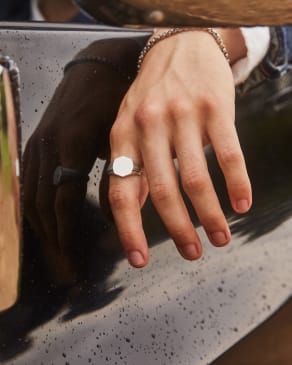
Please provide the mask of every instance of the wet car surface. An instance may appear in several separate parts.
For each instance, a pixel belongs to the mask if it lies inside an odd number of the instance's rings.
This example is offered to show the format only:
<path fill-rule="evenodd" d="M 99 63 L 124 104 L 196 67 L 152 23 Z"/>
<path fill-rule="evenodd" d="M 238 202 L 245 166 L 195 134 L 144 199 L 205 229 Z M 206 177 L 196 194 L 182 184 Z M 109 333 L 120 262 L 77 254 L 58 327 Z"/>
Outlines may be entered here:
<path fill-rule="evenodd" d="M 291 109 L 289 102 L 291 74 L 279 82 L 271 81 L 267 89 L 256 88 L 247 96 L 238 99 L 237 127 L 254 189 L 254 204 L 251 212 L 241 218 L 233 214 L 229 205 L 224 183 L 212 151 L 207 151 L 210 171 L 233 232 L 233 242 L 225 248 L 214 248 L 204 239 L 204 256 L 199 262 L 187 262 L 180 258 L 149 201 L 143 212 L 146 233 L 151 243 L 151 262 L 144 270 L 137 270 L 130 267 L 123 255 L 113 223 L 100 210 L 98 192 L 104 161 L 97 160 L 91 172 L 86 201 L 82 216 L 80 245 L 83 249 L 80 256 L 82 274 L 76 286 L 68 288 L 55 282 L 44 265 L 40 250 L 41 245 L 26 222 L 24 226 L 23 258 L 20 294 L 17 305 L 0 314 L 0 361 L 4 364 L 141 364 L 205 364 L 212 361 L 271 315 L 291 296 L 292 253 L 291 232 L 292 195 L 291 146 L 292 126 L 290 120 Z M 19 66 L 21 79 L 22 136 L 23 150 L 29 137 L 39 122 L 57 86 L 62 79 L 64 66 L 82 49 L 99 39 L 141 37 L 141 45 L 148 33 L 101 27 L 53 27 L 18 25 L 1 26 L 0 32 L 2 52 L 9 55 Z M 204 237 L 203 229 L 198 228 L 200 236 Z M 194 214 L 194 223 L 199 225 Z"/>

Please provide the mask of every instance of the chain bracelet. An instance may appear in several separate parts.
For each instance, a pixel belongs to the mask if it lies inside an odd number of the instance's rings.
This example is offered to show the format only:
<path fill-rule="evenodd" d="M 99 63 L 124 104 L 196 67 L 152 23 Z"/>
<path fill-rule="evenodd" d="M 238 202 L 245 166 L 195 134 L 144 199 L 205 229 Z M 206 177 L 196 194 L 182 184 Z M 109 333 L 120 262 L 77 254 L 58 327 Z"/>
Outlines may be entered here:
<path fill-rule="evenodd" d="M 151 49 L 158 43 L 163 40 L 180 33 L 192 31 L 203 31 L 207 32 L 213 37 L 220 49 L 229 64 L 230 62 L 230 58 L 227 49 L 221 36 L 217 31 L 212 28 L 172 28 L 168 30 L 155 36 L 148 41 L 146 45 L 143 49 L 139 56 L 137 66 L 138 73 L 146 56 Z"/>

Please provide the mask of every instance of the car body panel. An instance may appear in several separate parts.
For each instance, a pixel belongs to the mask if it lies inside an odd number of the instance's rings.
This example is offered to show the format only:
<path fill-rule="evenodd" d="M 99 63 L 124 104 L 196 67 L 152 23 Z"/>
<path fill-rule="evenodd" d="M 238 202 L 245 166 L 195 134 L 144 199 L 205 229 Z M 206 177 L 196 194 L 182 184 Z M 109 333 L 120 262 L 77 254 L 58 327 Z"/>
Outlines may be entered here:
<path fill-rule="evenodd" d="M 289 119 L 291 108 L 285 105 L 276 112 L 274 103 L 264 104 L 270 95 L 254 89 L 247 98 L 238 102 L 240 112 L 237 117 L 237 126 L 254 189 L 254 208 L 246 215 L 240 218 L 231 212 L 223 180 L 212 152 L 208 152 L 210 170 L 224 209 L 232 227 L 233 239 L 230 245 L 221 249 L 210 246 L 200 226 L 198 230 L 203 240 L 204 256 L 200 261 L 188 262 L 180 257 L 150 203 L 146 205 L 143 214 L 147 235 L 151 244 L 151 261 L 145 269 L 139 270 L 131 268 L 122 254 L 114 226 L 99 210 L 98 186 L 104 162 L 98 159 L 90 175 L 87 199 L 90 207 L 84 212 L 84 244 L 92 247 L 87 265 L 87 277 L 77 294 L 50 285 L 31 243 L 34 239 L 31 233 L 24 232 L 24 260 L 20 298 L 16 306 L 0 315 L 0 364 L 28 365 L 47 364 L 108 364 L 145 365 L 164 364 L 203 365 L 212 361 L 270 316 L 291 296 L 292 252 L 291 147 L 292 125 Z M 53 27 L 7 24 L 0 27 L 1 50 L 16 62 L 20 70 L 21 86 L 23 147 L 37 125 L 62 77 L 64 65 L 70 61 L 78 51 L 97 39 L 138 36 L 136 32 L 96 26 L 86 30 L 81 27 Z M 148 36 L 148 32 L 141 32 L 141 37 Z"/>

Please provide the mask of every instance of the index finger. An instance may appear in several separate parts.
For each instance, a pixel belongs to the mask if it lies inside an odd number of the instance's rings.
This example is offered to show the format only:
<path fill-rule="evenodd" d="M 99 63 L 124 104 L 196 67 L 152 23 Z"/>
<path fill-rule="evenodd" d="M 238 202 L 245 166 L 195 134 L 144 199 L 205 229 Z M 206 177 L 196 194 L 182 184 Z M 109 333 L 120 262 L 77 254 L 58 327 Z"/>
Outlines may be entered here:
<path fill-rule="evenodd" d="M 109 196 L 109 200 L 114 218 L 117 228 L 120 240 L 123 246 L 129 261 L 133 266 L 138 268 L 143 267 L 146 265 L 149 259 L 149 254 L 147 242 L 142 224 L 142 219 L 140 210 L 141 206 L 140 202 L 141 192 L 147 183 L 144 176 L 136 176 L 132 175 L 125 178 L 116 176 L 110 176 Z"/>

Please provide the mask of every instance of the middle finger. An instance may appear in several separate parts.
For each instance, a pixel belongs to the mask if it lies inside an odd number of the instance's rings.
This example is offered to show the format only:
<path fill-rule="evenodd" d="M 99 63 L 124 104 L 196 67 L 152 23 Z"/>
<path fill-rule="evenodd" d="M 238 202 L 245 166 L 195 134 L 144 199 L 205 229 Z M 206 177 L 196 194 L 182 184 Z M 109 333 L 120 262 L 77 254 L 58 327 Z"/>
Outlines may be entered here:
<path fill-rule="evenodd" d="M 169 145 L 169 141 L 165 138 L 160 137 L 166 133 L 154 133 L 150 138 L 141 138 L 142 144 L 141 148 L 142 152 L 144 166 L 148 182 L 150 194 L 152 200 L 160 216 L 173 239 L 176 244 L 179 251 L 184 258 L 192 260 L 199 258 L 202 250 L 200 240 L 192 223 L 185 205 L 179 190 L 177 175 Z"/>

